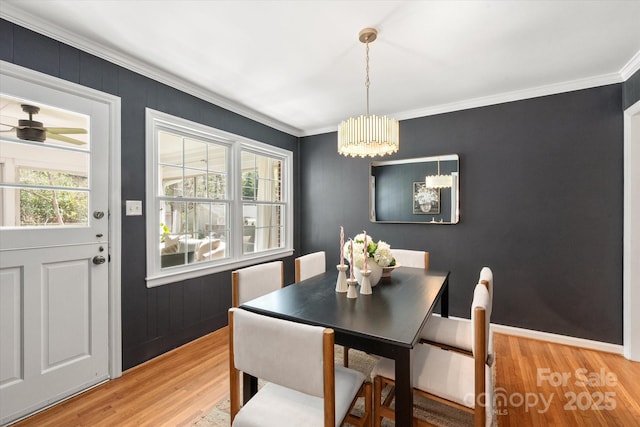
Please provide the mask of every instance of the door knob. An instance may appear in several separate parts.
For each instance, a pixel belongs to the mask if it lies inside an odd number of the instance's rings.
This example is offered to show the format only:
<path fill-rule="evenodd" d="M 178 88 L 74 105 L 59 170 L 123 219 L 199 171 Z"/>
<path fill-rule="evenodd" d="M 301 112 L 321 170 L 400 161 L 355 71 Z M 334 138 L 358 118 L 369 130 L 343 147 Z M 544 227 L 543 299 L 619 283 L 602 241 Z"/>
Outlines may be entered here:
<path fill-rule="evenodd" d="M 93 214 L 94 218 L 99 219 L 103 218 L 104 216 L 104 212 L 102 211 L 94 211 Z"/>
<path fill-rule="evenodd" d="M 101 256 L 94 256 L 92 260 L 94 264 L 99 265 L 105 263 L 106 261 L 105 257 Z"/>

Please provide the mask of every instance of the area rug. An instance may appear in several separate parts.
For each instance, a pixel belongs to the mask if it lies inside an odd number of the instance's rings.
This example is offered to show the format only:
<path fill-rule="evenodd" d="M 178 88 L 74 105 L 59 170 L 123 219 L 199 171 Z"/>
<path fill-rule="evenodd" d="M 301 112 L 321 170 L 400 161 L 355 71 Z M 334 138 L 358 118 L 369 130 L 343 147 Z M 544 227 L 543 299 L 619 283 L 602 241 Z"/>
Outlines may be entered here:
<path fill-rule="evenodd" d="M 429 422 L 435 426 L 448 427 L 467 427 L 473 425 L 473 416 L 467 413 L 436 402 L 425 399 L 419 396 L 414 395 L 414 415 Z M 228 397 L 220 402 L 205 416 L 193 425 L 195 427 L 226 427 L 230 426 L 230 420 L 229 415 L 230 403 Z M 368 377 L 378 359 L 376 356 L 370 355 L 360 351 L 351 349 L 349 353 L 349 367 L 361 371 Z M 336 346 L 335 352 L 336 364 L 342 364 L 342 346 Z M 354 408 L 353 413 L 359 415 L 362 413 L 363 403 L 361 398 Z M 390 420 L 384 419 L 382 425 L 384 427 L 394 427 L 394 423 Z"/>

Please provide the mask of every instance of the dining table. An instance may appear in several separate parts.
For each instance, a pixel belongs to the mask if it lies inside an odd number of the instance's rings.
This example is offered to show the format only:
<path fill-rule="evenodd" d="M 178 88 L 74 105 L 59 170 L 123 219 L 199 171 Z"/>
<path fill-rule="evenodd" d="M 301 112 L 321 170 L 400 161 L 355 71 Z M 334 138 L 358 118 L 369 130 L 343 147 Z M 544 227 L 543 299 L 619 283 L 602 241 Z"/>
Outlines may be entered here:
<path fill-rule="evenodd" d="M 330 328 L 334 330 L 336 344 L 395 360 L 395 398 L 396 426 L 412 426 L 413 401 L 411 349 L 418 343 L 421 331 L 439 303 L 441 316 L 448 317 L 448 292 L 449 272 L 399 266 L 394 269 L 389 277 L 382 278 L 370 295 L 357 294 L 357 298 L 348 298 L 345 292 L 336 292 L 337 271 L 328 271 L 297 283 L 288 285 L 282 288 L 241 304 L 241 308 L 263 315 L 302 323 Z M 243 380 L 244 386 L 243 398 L 246 403 L 257 391 L 257 379 L 245 373 Z"/>

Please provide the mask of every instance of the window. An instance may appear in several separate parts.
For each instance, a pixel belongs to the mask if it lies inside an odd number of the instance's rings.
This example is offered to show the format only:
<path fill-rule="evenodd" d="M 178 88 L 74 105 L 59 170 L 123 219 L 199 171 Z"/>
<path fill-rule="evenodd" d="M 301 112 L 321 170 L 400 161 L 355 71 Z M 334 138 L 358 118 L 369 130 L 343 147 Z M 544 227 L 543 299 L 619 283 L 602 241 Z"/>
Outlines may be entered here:
<path fill-rule="evenodd" d="M 292 255 L 292 225 L 291 179 L 292 152 L 152 110 L 147 109 L 147 280 L 150 287 L 250 264 Z"/>

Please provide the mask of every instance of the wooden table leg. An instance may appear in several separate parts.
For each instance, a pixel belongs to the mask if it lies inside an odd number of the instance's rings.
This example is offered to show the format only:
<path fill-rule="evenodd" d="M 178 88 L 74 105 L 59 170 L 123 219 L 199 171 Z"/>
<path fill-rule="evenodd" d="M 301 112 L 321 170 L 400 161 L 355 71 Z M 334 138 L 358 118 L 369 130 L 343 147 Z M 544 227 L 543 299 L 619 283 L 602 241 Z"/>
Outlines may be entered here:
<path fill-rule="evenodd" d="M 412 353 L 409 348 L 400 348 L 395 359 L 395 424 L 397 426 L 412 426 L 413 408 L 412 373 L 413 372 L 411 357 Z"/>
<path fill-rule="evenodd" d="M 441 317 L 447 318 L 449 315 L 449 281 L 448 276 L 443 285 L 443 292 L 441 296 L 440 303 L 441 301 Z"/>

